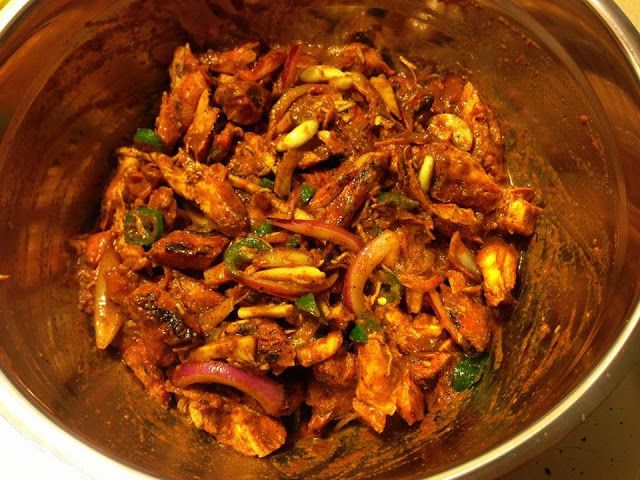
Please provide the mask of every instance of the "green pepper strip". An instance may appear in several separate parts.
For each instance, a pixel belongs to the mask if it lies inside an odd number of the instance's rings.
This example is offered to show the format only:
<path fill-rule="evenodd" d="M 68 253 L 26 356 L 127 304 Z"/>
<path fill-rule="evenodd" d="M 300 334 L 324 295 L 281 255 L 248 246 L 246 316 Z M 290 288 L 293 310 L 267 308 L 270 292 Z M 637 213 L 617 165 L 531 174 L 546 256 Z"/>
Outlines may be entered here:
<path fill-rule="evenodd" d="M 139 128 L 136 132 L 133 139 L 135 144 L 142 145 L 147 145 L 155 148 L 159 150 L 163 150 L 164 146 L 162 139 L 158 136 L 154 130 L 146 128 Z"/>
<path fill-rule="evenodd" d="M 273 232 L 273 226 L 269 222 L 265 220 L 257 227 L 252 231 L 252 235 L 259 236 L 263 236 Z"/>
<path fill-rule="evenodd" d="M 153 208 L 145 207 L 139 207 L 133 211 L 127 211 L 124 218 L 124 230 L 125 240 L 127 243 L 147 247 L 151 246 L 155 241 L 162 237 L 164 228 L 163 216 L 161 212 Z"/>
<path fill-rule="evenodd" d="M 299 196 L 300 200 L 302 203 L 307 204 L 310 202 L 316 191 L 315 188 L 310 185 L 306 183 L 302 184 L 302 185 L 300 189 Z"/>
<path fill-rule="evenodd" d="M 352 341 L 360 342 L 362 343 L 367 342 L 369 334 L 379 330 L 382 328 L 379 324 L 374 318 L 369 315 L 363 315 L 351 331 L 349 336 Z"/>
<path fill-rule="evenodd" d="M 385 272 L 387 278 L 387 282 L 385 282 L 380 296 L 386 299 L 387 303 L 396 303 L 400 301 L 402 297 L 403 289 L 402 285 L 398 279 L 395 275 L 389 272 Z"/>
<path fill-rule="evenodd" d="M 457 391 L 460 392 L 468 389 L 480 382 L 484 372 L 486 362 L 489 356 L 488 353 L 484 352 L 476 356 L 468 357 L 463 358 L 456 366 L 454 370 L 451 382 L 451 386 Z"/>
<path fill-rule="evenodd" d="M 267 188 L 265 189 L 273 190 L 274 186 L 274 181 L 268 178 L 261 178 L 259 182 L 259 186 L 262 188 Z"/>
<path fill-rule="evenodd" d="M 409 198 L 401 193 L 394 191 L 379 193 L 378 200 L 381 204 L 403 209 L 408 210 L 415 210 L 420 206 L 419 202 Z"/>
<path fill-rule="evenodd" d="M 224 263 L 227 268 L 233 275 L 237 275 L 241 266 L 246 264 L 255 258 L 255 253 L 250 250 L 255 250 L 261 252 L 267 251 L 271 249 L 271 246 L 259 238 L 252 237 L 248 237 L 232 243 L 227 249 L 224 254 Z"/>
<path fill-rule="evenodd" d="M 311 293 L 308 293 L 295 300 L 295 305 L 301 310 L 308 313 L 317 318 L 320 318 L 321 314 L 320 310 L 316 302 L 315 296 Z"/>

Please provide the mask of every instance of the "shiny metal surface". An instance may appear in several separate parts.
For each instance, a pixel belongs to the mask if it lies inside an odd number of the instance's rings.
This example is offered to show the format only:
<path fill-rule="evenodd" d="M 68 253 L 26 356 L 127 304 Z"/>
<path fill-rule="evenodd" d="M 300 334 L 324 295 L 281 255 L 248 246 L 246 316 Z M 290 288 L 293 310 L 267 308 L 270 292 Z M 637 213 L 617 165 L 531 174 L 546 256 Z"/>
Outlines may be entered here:
<path fill-rule="evenodd" d="M 133 478 L 147 474 L 164 478 L 423 478 L 427 476 L 489 478 L 518 465 L 564 434 L 601 401 L 625 371 L 630 357 L 638 354 L 640 306 L 640 189 L 635 183 L 640 177 L 640 39 L 622 13 L 609 1 L 547 0 L 485 1 L 482 9 L 468 2 L 408 1 L 358 3 L 388 6 L 393 13 L 379 20 L 391 39 L 391 47 L 429 58 L 452 69 L 463 65 L 483 92 L 488 93 L 505 128 L 512 173 L 519 183 L 528 182 L 541 190 L 546 213 L 526 261 L 521 301 L 505 328 L 505 362 L 454 422 L 431 435 L 421 429 L 392 431 L 377 439 L 365 429 L 348 429 L 338 436 L 339 445 L 325 440 L 302 446 L 320 452 L 311 458 L 303 449 L 283 452 L 263 461 L 244 458 L 194 432 L 178 418 L 154 407 L 118 360 L 92 347 L 88 320 L 76 312 L 68 237 L 91 228 L 109 169 L 112 150 L 138 126 L 150 123 L 172 49 L 181 42 L 203 45 L 246 34 L 267 38 L 317 38 L 340 34 L 331 27 L 355 12 L 343 2 L 298 2 L 286 13 L 277 8 L 288 2 L 251 2 L 252 8 L 238 16 L 233 10 L 243 2 L 62 0 L 11 3 L 22 15 L 4 29 L 0 55 L 0 269 L 12 277 L 0 285 L 0 412 L 30 436 L 95 478 Z"/>

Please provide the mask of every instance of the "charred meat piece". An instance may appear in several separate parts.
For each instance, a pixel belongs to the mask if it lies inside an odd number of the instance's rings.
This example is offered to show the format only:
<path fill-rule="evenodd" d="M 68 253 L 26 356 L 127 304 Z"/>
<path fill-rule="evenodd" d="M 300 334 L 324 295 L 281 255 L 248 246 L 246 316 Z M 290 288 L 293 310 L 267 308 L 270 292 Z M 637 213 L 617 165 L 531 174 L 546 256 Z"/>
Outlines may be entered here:
<path fill-rule="evenodd" d="M 214 96 L 215 102 L 220 105 L 228 118 L 236 124 L 245 126 L 257 123 L 262 117 L 266 110 L 269 100 L 269 93 L 264 87 L 257 83 L 230 76 L 221 77 L 220 82 Z"/>
<path fill-rule="evenodd" d="M 206 166 L 194 161 L 181 151 L 174 158 L 161 154 L 152 154 L 151 158 L 161 170 L 166 180 L 175 191 L 186 199 L 196 202 L 202 210 L 216 226 L 217 230 L 226 235 L 236 235 L 244 231 L 248 226 L 246 208 L 227 179 L 227 170 L 223 165 L 217 164 Z"/>
<path fill-rule="evenodd" d="M 165 336 L 165 341 L 172 344 L 186 343 L 194 341 L 197 337 L 197 333 L 187 326 L 181 317 L 178 305 L 174 298 L 165 291 L 153 284 L 149 283 L 145 283 L 137 288 L 129 295 L 128 302 L 128 310 L 130 317 L 137 321 L 142 325 L 160 325 L 163 329 Z"/>
<path fill-rule="evenodd" d="M 239 143 L 234 153 L 229 162 L 229 170 L 232 174 L 245 177 L 253 175 L 258 176 L 264 176 L 275 170 L 277 161 L 275 149 L 272 143 L 265 140 L 262 136 L 248 132 L 244 136 L 243 141 Z"/>
<path fill-rule="evenodd" d="M 466 208 L 462 208 L 455 204 L 451 203 L 442 204 L 438 203 L 434 203 L 431 208 L 434 215 L 434 225 L 436 229 L 448 237 L 451 237 L 458 230 L 463 238 L 471 240 L 479 240 L 483 227 L 483 215 Z"/>
<path fill-rule="evenodd" d="M 294 365 L 296 354 L 291 342 L 282 329 L 277 323 L 270 321 L 263 321 L 258 325 L 255 336 L 257 343 L 257 359 L 258 363 L 264 363 L 270 366 L 276 372 L 280 372 L 286 368 Z"/>
<path fill-rule="evenodd" d="M 179 230 L 172 232 L 168 235 L 154 243 L 148 254 L 155 263 L 175 269 L 204 271 L 211 266 L 229 243 L 227 238 L 222 236 L 212 236 Z"/>
<path fill-rule="evenodd" d="M 206 160 L 210 149 L 212 140 L 218 123 L 220 118 L 220 110 L 210 105 L 210 95 L 207 89 L 202 94 L 198 102 L 193 121 L 186 133 L 184 138 L 185 148 L 197 161 L 202 162 Z"/>
<path fill-rule="evenodd" d="M 322 217 L 325 222 L 343 227 L 348 225 L 365 201 L 371 191 L 378 183 L 384 174 L 388 160 L 388 155 L 382 153 L 373 157 L 370 161 L 363 166 L 361 171 L 357 173 L 351 182 L 347 184 L 331 203 L 326 208 Z"/>
<path fill-rule="evenodd" d="M 488 213 L 496 209 L 502 197 L 500 186 L 487 174 L 477 160 L 467 153 L 452 146 L 441 144 L 434 144 L 425 147 L 425 153 L 433 156 L 435 163 L 434 178 L 430 193 L 433 198 L 443 203 L 453 203 L 463 207 L 471 208 L 483 213 Z"/>
<path fill-rule="evenodd" d="M 207 80 L 202 66 L 198 60 L 192 53 L 188 44 L 176 50 L 170 69 L 171 85 L 171 90 L 163 94 L 159 115 L 156 121 L 156 131 L 167 149 L 171 150 L 192 123 L 197 109 L 198 103 L 202 95 L 208 88 Z"/>
<path fill-rule="evenodd" d="M 211 321 L 210 316 L 215 313 L 215 309 L 227 299 L 220 293 L 207 287 L 201 282 L 179 272 L 168 270 L 166 274 L 168 282 L 167 286 L 169 294 L 173 296 L 186 310 L 183 315 L 185 323 L 196 332 L 203 333 L 209 333 Z"/>
<path fill-rule="evenodd" d="M 479 301 L 470 297 L 466 294 L 461 292 L 454 294 L 449 287 L 443 286 L 441 288 L 443 304 L 451 319 L 455 327 L 463 338 L 476 350 L 480 352 L 485 351 L 489 343 L 490 337 L 489 312 L 486 306 L 482 305 Z"/>

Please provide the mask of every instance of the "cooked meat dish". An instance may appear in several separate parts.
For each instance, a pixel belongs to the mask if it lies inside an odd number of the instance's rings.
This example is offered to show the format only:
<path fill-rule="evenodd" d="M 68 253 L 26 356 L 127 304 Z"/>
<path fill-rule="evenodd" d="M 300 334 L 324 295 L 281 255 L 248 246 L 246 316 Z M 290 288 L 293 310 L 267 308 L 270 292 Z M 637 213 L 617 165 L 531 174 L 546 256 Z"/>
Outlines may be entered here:
<path fill-rule="evenodd" d="M 425 417 L 428 396 L 446 397 L 454 392 L 471 392 L 500 353 L 499 332 L 505 313 L 513 306 L 523 240 L 532 235 L 540 212 L 533 189 L 510 185 L 505 163 L 503 139 L 498 121 L 477 89 L 463 74 L 441 72 L 404 56 L 390 63 L 384 53 L 363 42 L 326 46 L 295 43 L 267 48 L 257 42 L 238 45 L 230 50 L 195 53 L 188 44 L 176 49 L 169 70 L 170 86 L 162 96 L 154 128 L 139 128 L 130 145 L 117 149 L 118 165 L 103 195 L 101 217 L 95 232 L 72 239 L 79 256 L 80 309 L 93 317 L 96 347 L 116 351 L 154 400 L 167 408 L 176 408 L 190 423 L 212 435 L 221 444 L 247 455 L 265 457 L 298 436 L 324 436 L 358 420 L 380 434 L 393 414 L 413 426 Z"/>

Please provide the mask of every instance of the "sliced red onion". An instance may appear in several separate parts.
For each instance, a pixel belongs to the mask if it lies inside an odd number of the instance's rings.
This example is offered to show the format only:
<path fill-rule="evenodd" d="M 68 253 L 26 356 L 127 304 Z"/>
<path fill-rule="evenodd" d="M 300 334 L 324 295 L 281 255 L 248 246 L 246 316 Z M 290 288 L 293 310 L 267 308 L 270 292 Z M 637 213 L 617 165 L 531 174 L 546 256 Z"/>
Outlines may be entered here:
<path fill-rule="evenodd" d="M 287 283 L 256 278 L 246 274 L 240 274 L 237 278 L 238 283 L 259 292 L 287 299 L 295 299 L 307 293 L 317 293 L 329 289 L 336 281 L 338 277 L 337 272 L 329 277 L 323 282 L 317 285 L 303 285 L 292 283 Z"/>
<path fill-rule="evenodd" d="M 340 227 L 315 220 L 274 219 L 270 219 L 269 222 L 274 225 L 289 231 L 310 237 L 325 241 L 329 241 L 345 248 L 346 249 L 356 253 L 360 251 L 364 246 L 363 242 L 355 235 Z"/>
<path fill-rule="evenodd" d="M 395 252 L 400 241 L 399 235 L 392 231 L 386 230 L 373 240 L 366 245 L 358 254 L 350 265 L 345 277 L 343 294 L 346 304 L 358 317 L 364 314 L 367 310 L 365 300 L 364 289 L 366 282 L 373 272 L 376 267 L 381 263 L 390 252 Z"/>
<path fill-rule="evenodd" d="M 269 415 L 278 415 L 285 406 L 284 386 L 264 376 L 255 374 L 219 361 L 203 361 L 186 363 L 177 366 L 172 375 L 171 380 L 177 387 L 182 388 L 197 383 L 217 383 L 233 387 L 254 398 L 259 402 Z"/>
<path fill-rule="evenodd" d="M 293 86 L 295 82 L 296 65 L 300 48 L 300 44 L 296 44 L 292 46 L 284 65 L 282 74 L 281 78 L 283 91 L 287 90 Z"/>

